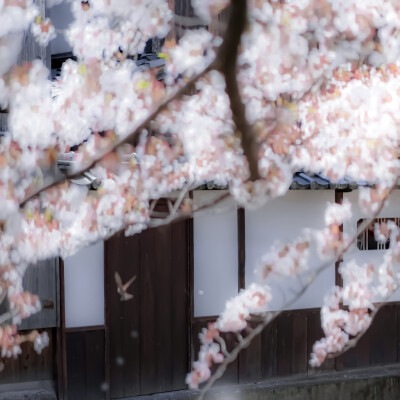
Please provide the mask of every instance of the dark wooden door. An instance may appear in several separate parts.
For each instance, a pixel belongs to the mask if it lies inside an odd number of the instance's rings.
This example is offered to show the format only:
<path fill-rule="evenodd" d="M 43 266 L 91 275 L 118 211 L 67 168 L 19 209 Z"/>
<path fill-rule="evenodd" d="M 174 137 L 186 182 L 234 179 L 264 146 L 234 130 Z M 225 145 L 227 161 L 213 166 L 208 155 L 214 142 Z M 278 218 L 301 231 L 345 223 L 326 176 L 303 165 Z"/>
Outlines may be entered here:
<path fill-rule="evenodd" d="M 112 398 L 120 398 L 137 395 L 171 391 L 185 388 L 185 376 L 188 371 L 189 343 L 188 323 L 189 319 L 188 269 L 188 222 L 184 221 L 170 225 L 147 230 L 142 233 L 131 237 L 115 236 L 106 242 L 106 288 L 108 307 L 109 357 L 110 394 Z M 117 292 L 114 278 L 115 270 L 119 273 L 124 283 L 136 274 L 137 278 L 128 291 L 135 296 L 132 300 L 121 302 Z"/>

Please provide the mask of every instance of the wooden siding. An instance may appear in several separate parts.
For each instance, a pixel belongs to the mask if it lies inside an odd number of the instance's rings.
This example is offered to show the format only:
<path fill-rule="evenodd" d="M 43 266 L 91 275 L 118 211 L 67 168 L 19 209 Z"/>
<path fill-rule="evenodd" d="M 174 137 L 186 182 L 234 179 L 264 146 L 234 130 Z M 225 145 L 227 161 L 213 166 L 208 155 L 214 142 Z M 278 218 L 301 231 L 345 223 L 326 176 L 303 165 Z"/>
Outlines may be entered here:
<path fill-rule="evenodd" d="M 7 131 L 7 124 L 8 114 L 4 112 L 0 112 L 0 132 L 4 132 Z"/>
<path fill-rule="evenodd" d="M 89 331 L 79 331 L 66 333 L 67 365 L 67 387 L 66 391 L 68 400 L 94 400 L 105 399 L 108 388 L 105 379 L 105 341 L 104 330 L 91 330 Z"/>
<path fill-rule="evenodd" d="M 37 354 L 34 349 L 32 343 L 22 343 L 21 348 L 23 353 L 16 358 L 1 358 L 1 360 L 4 364 L 4 368 L 2 372 L 0 372 L 0 392 L 2 384 L 15 384 L 16 389 L 18 387 L 17 383 L 40 381 L 52 381 L 56 374 L 56 364 L 55 360 L 56 356 L 56 333 L 55 329 L 45 329 L 49 337 L 49 346 L 43 349 L 42 354 Z M 21 334 L 28 333 L 21 330 Z"/>
<path fill-rule="evenodd" d="M 59 326 L 59 310 L 58 259 L 49 259 L 28 267 L 23 278 L 23 289 L 33 294 L 38 295 L 42 305 L 42 310 L 23 320 L 17 328 L 21 331 L 32 329 L 36 329 L 53 328 Z M 9 307 L 8 300 L 6 299 L 0 304 L 0 314 L 7 312 Z"/>
<path fill-rule="evenodd" d="M 114 237 L 105 242 L 105 258 L 106 280 L 108 303 L 109 344 L 110 348 L 110 365 L 111 397 L 127 397 L 140 393 L 140 376 L 139 361 L 140 357 L 139 338 L 139 315 L 140 311 L 139 274 L 139 234 L 131 237 L 125 237 L 121 234 Z M 133 301 L 121 302 L 116 292 L 114 277 L 115 270 L 119 273 L 124 283 L 134 275 L 138 276 L 128 292 L 134 295 Z M 122 357 L 125 365 L 121 366 L 117 362 Z"/>
<path fill-rule="evenodd" d="M 43 61 L 47 68 L 50 68 L 50 47 L 43 47 L 37 44 L 29 28 L 24 34 L 22 49 L 17 62 L 19 65 L 23 62 L 31 61 L 36 59 L 40 59 Z M 45 8 L 46 0 L 34 0 L 33 2 L 38 6 L 41 16 L 45 18 Z"/>
<path fill-rule="evenodd" d="M 319 368 L 310 368 L 309 363 L 310 353 L 315 342 L 323 337 L 320 321 L 320 310 L 316 309 L 284 311 L 256 338 L 248 348 L 241 352 L 238 360 L 229 367 L 227 372 L 219 383 L 219 385 L 257 382 L 268 379 L 296 375 L 313 375 L 338 370 L 346 370 L 381 365 L 386 365 L 400 362 L 400 303 L 388 303 L 379 311 L 371 327 L 361 339 L 357 346 L 336 359 L 329 359 Z M 196 358 L 199 345 L 198 333 L 210 322 L 216 320 L 212 318 L 196 318 L 193 322 L 193 337 L 194 351 Z M 236 343 L 233 336 L 226 337 L 228 348 Z"/>
<path fill-rule="evenodd" d="M 110 398 L 116 398 L 176 390 L 185 388 L 185 376 L 189 367 L 189 336 L 187 327 L 189 322 L 188 259 L 188 221 L 178 223 L 144 231 L 142 234 L 127 238 L 122 235 L 116 236 L 106 242 L 106 280 L 108 304 L 108 322 L 110 354 Z M 115 286 L 114 277 L 115 270 L 119 272 L 124 283 L 134 275 L 138 277 L 128 291 L 134 295 L 133 301 L 121 302 Z"/>
<path fill-rule="evenodd" d="M 58 273 L 59 270 L 58 259 L 50 259 L 39 262 L 35 265 L 28 267 L 23 279 L 23 285 L 24 289 L 39 296 L 42 306 L 42 310 L 27 319 L 23 320 L 19 328 L 20 330 L 50 328 L 59 326 L 59 295 L 58 284 L 59 280 Z"/>

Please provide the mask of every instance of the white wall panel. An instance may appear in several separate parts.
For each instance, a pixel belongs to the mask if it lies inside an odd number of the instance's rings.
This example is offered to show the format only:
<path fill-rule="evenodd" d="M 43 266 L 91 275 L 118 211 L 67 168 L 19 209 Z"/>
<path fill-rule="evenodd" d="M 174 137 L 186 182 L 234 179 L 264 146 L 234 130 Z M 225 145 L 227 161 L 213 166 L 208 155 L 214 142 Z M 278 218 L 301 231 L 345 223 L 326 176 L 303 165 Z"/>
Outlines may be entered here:
<path fill-rule="evenodd" d="M 71 24 L 73 20 L 73 16 L 71 10 L 71 3 L 64 0 L 63 2 L 55 6 L 48 9 L 47 13 L 56 29 L 57 30 L 64 30 Z M 64 35 L 60 32 L 56 32 L 58 36 L 50 42 L 51 49 L 51 53 L 54 54 L 62 53 L 72 51 L 71 47 L 65 39 Z"/>
<path fill-rule="evenodd" d="M 348 262 L 354 259 L 360 266 L 364 263 L 379 265 L 382 261 L 386 250 L 360 250 L 356 245 L 352 250 L 345 254 L 344 258 L 344 262 Z M 358 191 L 352 191 L 354 192 L 344 193 L 344 197 L 351 201 L 353 214 L 352 219 L 344 223 L 343 228 L 344 233 L 346 233 L 353 238 L 357 231 L 357 220 L 367 217 L 358 206 Z M 400 190 L 395 190 L 390 196 L 388 205 L 381 211 L 378 217 L 387 218 L 393 218 L 400 217 Z M 393 295 L 390 300 L 393 301 L 400 301 L 400 288 Z"/>
<path fill-rule="evenodd" d="M 193 228 L 194 232 L 194 316 L 203 316 L 218 315 L 223 311 L 226 300 L 238 293 L 238 272 L 237 207 L 231 198 L 217 206 L 223 212 L 217 213 L 205 212 L 194 216 Z M 194 191 L 194 204 L 203 204 L 211 202 L 213 198 L 221 196 L 224 192 L 220 191 Z"/>
<path fill-rule="evenodd" d="M 100 241 L 95 244 L 81 250 L 76 254 L 64 260 L 64 282 L 65 304 L 65 321 L 66 327 L 95 326 L 104 324 L 104 242 Z"/>
<path fill-rule="evenodd" d="M 253 270 L 261 256 L 267 252 L 270 247 L 276 240 L 285 241 L 290 241 L 299 237 L 304 227 L 319 229 L 324 226 L 324 212 L 328 201 L 334 202 L 334 190 L 295 190 L 289 192 L 283 197 L 271 201 L 261 208 L 254 210 L 246 210 L 246 286 L 258 279 Z M 323 272 L 310 287 L 289 309 L 293 309 L 319 307 L 322 305 L 324 295 L 335 282 L 335 267 L 334 263 Z M 299 279 L 270 277 L 267 281 L 272 287 L 273 298 L 270 304 L 269 310 L 282 309 L 302 285 Z M 309 270 L 318 267 L 322 264 L 316 254 L 315 249 L 311 249 Z"/>

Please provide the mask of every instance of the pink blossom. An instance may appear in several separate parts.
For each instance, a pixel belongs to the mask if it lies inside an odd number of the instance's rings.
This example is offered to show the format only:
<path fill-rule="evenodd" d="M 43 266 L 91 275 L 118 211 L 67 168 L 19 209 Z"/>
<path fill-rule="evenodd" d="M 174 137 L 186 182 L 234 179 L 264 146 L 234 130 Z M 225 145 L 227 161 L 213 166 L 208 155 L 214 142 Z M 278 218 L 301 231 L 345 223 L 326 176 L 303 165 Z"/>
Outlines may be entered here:
<path fill-rule="evenodd" d="M 202 362 L 198 361 L 194 361 L 192 369 L 192 372 L 187 375 L 186 380 L 186 384 L 188 384 L 191 389 L 197 389 L 200 383 L 202 383 L 209 379 L 211 375 L 211 372 L 207 364 L 207 363 Z"/>
<path fill-rule="evenodd" d="M 199 335 L 200 341 L 201 339 L 202 344 L 207 344 L 212 343 L 215 338 L 219 337 L 219 332 L 217 328 L 215 323 L 209 323 L 207 328 L 203 328 L 201 333 Z"/>
<path fill-rule="evenodd" d="M 243 290 L 235 297 L 227 302 L 224 311 L 218 319 L 216 323 L 217 328 L 222 332 L 237 332 L 243 330 L 247 325 L 246 319 L 250 316 L 250 313 L 255 313 L 265 311 L 267 305 L 271 297 L 270 290 L 268 286 L 263 287 L 254 283 L 252 283 L 247 289 Z"/>
<path fill-rule="evenodd" d="M 325 212 L 325 221 L 326 225 L 341 225 L 345 221 L 352 217 L 351 207 L 351 203 L 348 199 L 344 199 L 342 204 L 333 203 L 329 203 L 327 208 Z"/>

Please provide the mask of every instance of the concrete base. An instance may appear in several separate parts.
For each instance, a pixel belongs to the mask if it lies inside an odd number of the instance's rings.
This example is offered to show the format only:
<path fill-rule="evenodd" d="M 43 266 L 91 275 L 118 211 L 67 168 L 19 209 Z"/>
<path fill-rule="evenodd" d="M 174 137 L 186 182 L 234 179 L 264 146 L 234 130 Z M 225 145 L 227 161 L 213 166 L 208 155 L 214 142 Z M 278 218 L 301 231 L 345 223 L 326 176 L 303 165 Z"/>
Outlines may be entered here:
<path fill-rule="evenodd" d="M 260 383 L 222 387 L 213 389 L 205 396 L 205 400 L 280 400 L 285 399 L 298 400 L 400 400 L 400 364 L 395 365 L 342 372 L 335 372 L 327 374 L 318 374 L 311 376 L 300 376 L 271 380 Z M 187 390 L 174 392 L 135 397 L 125 400 L 195 400 L 200 392 Z"/>
<path fill-rule="evenodd" d="M 57 398 L 55 394 L 45 390 L 26 390 L 22 391 L 18 391 L 14 392 L 2 393 L 0 395 L 0 400 L 57 400 Z"/>
<path fill-rule="evenodd" d="M 49 380 L 42 381 L 23 382 L 4 384 L 0 385 L 0 400 L 57 400 L 56 392 L 55 391 L 54 382 Z"/>

